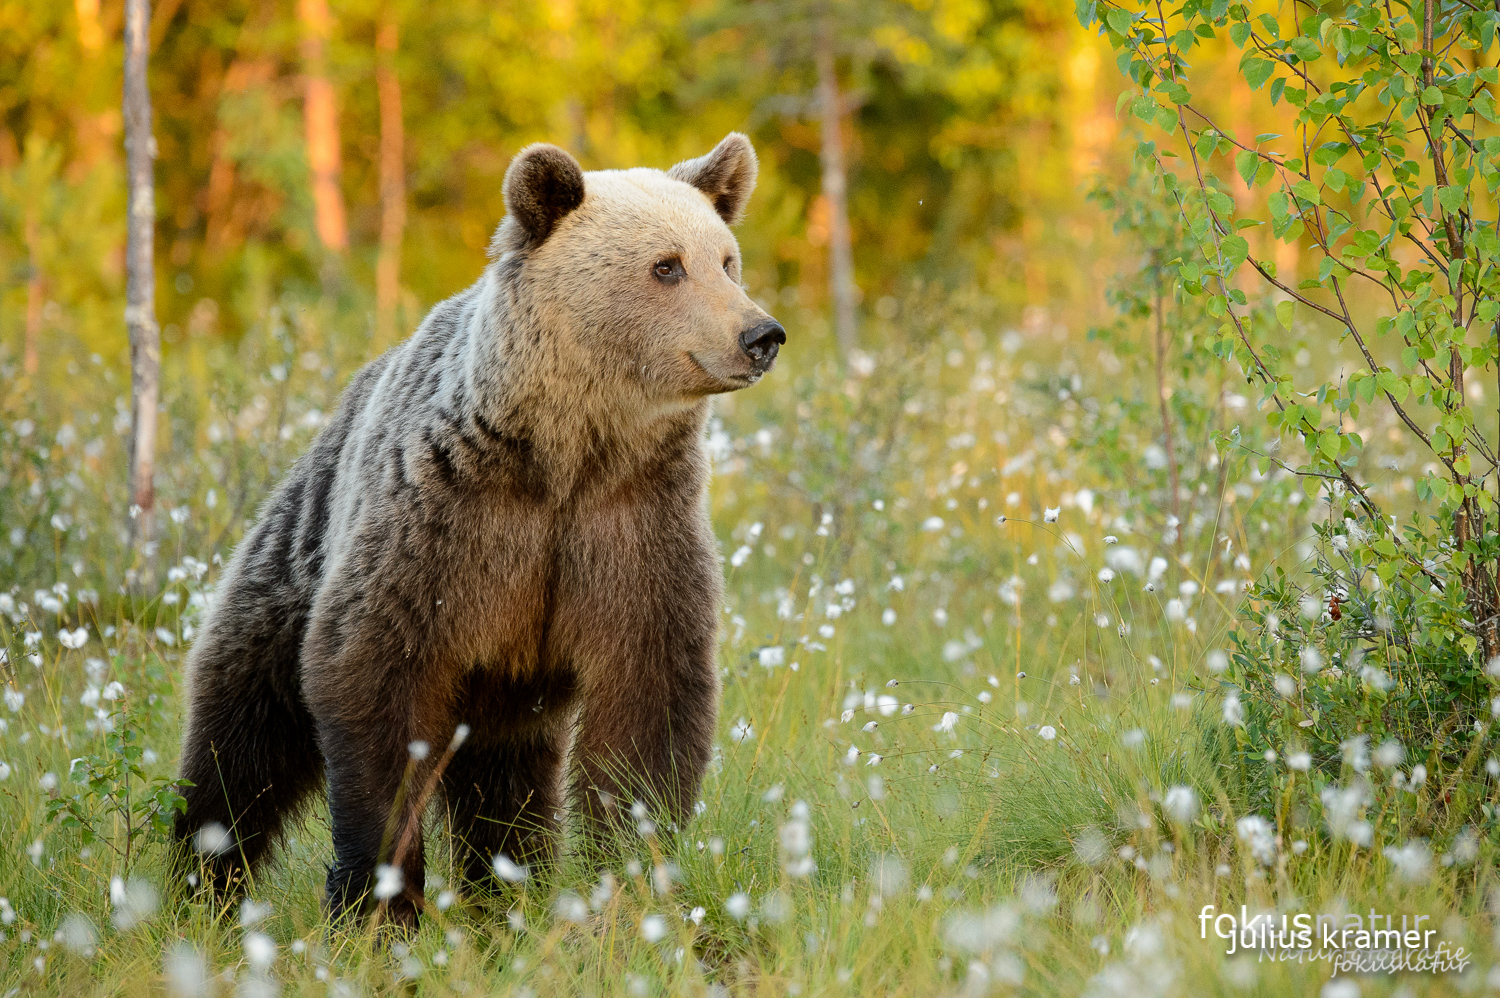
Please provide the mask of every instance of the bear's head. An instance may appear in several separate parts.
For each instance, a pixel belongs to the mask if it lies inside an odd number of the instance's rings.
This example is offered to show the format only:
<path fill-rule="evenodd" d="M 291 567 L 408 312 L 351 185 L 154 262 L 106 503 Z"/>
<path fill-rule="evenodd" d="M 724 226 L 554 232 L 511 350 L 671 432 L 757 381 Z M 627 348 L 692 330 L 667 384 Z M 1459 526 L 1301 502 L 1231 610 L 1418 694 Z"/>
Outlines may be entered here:
<path fill-rule="evenodd" d="M 556 146 L 536 143 L 519 152 L 503 180 L 507 217 L 497 233 L 493 252 L 516 283 L 517 302 L 530 312 L 540 335 L 551 339 L 549 353 L 584 367 L 592 383 L 628 382 L 647 398 L 671 403 L 739 389 L 757 382 L 771 367 L 786 336 L 783 327 L 750 299 L 741 284 L 741 254 L 729 226 L 741 218 L 756 180 L 758 160 L 747 137 L 733 132 L 705 156 L 681 162 L 666 172 L 646 168 L 585 173 L 571 155 Z"/>

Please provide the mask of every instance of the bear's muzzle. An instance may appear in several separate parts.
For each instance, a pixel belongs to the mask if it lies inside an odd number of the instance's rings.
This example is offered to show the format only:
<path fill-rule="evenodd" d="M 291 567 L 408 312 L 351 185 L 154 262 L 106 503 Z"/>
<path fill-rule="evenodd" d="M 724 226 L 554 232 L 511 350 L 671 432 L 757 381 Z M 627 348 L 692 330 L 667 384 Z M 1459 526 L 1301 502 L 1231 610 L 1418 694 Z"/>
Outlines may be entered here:
<path fill-rule="evenodd" d="M 740 334 L 739 341 L 742 348 L 751 359 L 753 373 L 757 376 L 762 375 L 770 369 L 778 354 L 780 345 L 786 342 L 785 330 L 780 323 L 773 319 L 767 318 L 766 320 Z"/>

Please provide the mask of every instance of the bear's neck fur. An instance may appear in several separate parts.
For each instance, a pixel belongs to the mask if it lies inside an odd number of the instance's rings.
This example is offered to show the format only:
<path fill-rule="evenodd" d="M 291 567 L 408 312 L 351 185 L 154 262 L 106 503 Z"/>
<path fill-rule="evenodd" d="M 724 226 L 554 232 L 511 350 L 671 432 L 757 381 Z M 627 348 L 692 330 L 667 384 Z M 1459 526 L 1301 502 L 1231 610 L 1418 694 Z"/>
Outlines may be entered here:
<path fill-rule="evenodd" d="M 685 457 L 702 464 L 702 440 L 711 405 L 709 398 L 667 399 L 651 397 L 647 383 L 632 373 L 614 369 L 582 348 L 565 318 L 539 305 L 528 291 L 524 273 L 524 255 L 507 253 L 490 265 L 473 289 L 465 347 L 464 380 L 473 405 L 493 425 L 526 442 L 549 480 L 549 492 L 564 496 L 596 478 L 623 479 Z"/>

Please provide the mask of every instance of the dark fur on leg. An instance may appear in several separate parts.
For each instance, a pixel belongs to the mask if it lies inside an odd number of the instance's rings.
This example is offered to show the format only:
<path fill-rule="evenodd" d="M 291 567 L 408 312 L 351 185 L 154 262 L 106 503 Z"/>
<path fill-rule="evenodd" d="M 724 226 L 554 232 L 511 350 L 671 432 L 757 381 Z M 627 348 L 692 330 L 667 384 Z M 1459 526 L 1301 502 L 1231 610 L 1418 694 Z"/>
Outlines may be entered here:
<path fill-rule="evenodd" d="M 564 804 L 561 786 L 567 746 L 565 731 L 547 731 L 532 739 L 493 746 L 467 745 L 456 754 L 443 778 L 456 868 L 466 885 L 483 889 L 494 886 L 493 860 L 499 854 L 538 873 L 554 864 L 559 847 L 561 810 Z"/>
<path fill-rule="evenodd" d="M 322 782 L 323 769 L 312 720 L 299 694 L 296 673 L 302 616 L 273 597 L 287 594 L 258 592 L 242 577 L 229 586 L 229 596 L 259 601 L 256 613 L 221 625 L 195 648 L 191 713 L 184 740 L 180 774 L 193 785 L 183 788 L 187 808 L 174 819 L 182 875 L 202 866 L 209 887 L 222 895 L 242 888 L 281 837 L 289 819 L 296 815 Z"/>
<path fill-rule="evenodd" d="M 409 759 L 406 741 L 398 736 L 373 739 L 336 722 L 325 722 L 322 727 L 324 740 L 342 747 L 328 756 L 328 801 L 333 834 L 334 859 L 326 881 L 326 904 L 332 920 L 366 913 L 378 903 L 384 906 L 383 924 L 414 930 L 425 885 L 425 861 L 420 794 L 429 769 Z M 399 848 L 400 890 L 393 897 L 376 898 L 377 866 L 396 862 Z"/>

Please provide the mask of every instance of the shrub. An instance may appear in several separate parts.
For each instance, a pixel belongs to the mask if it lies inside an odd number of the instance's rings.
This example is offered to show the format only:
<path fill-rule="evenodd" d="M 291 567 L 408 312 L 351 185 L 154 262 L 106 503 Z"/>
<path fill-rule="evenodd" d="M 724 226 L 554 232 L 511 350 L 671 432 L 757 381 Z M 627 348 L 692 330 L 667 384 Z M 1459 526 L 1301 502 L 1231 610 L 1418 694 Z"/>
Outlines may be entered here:
<path fill-rule="evenodd" d="M 1317 561 L 1306 578 L 1266 577 L 1251 593 L 1236 634 L 1232 670 L 1221 678 L 1238 685 L 1246 715 L 1240 742 L 1248 757 L 1291 751 L 1325 776 L 1370 768 L 1364 754 L 1389 738 L 1422 752 L 1426 772 L 1452 780 L 1473 768 L 1489 738 L 1491 672 L 1500 669 L 1500 519 L 1492 486 L 1500 483 L 1488 388 L 1496 385 L 1500 243 L 1493 218 L 1500 166 L 1493 88 L 1500 76 L 1478 56 L 1492 47 L 1500 13 L 1457 2 L 1393 7 L 1363 0 L 1343 6 L 1265 9 L 1226 0 L 1189 0 L 1179 8 L 1081 1 L 1079 19 L 1105 34 L 1133 85 L 1120 99 L 1153 133 L 1138 144 L 1136 163 L 1171 201 L 1176 242 L 1163 262 L 1175 293 L 1196 300 L 1216 327 L 1202 347 L 1257 387 L 1272 439 L 1262 444 L 1237 427 L 1220 440 L 1255 462 L 1260 473 L 1291 472 L 1319 505 Z M 1276 130 L 1246 141 L 1220 125 L 1198 94 L 1209 66 L 1235 50 L 1259 120 L 1275 120 Z M 1353 347 L 1356 369 L 1310 380 L 1287 345 L 1298 338 Z M 1404 446 L 1417 469 L 1409 496 L 1381 481 Z M 1305 276 L 1279 270 L 1273 256 L 1277 242 L 1295 245 L 1307 261 Z M 1259 281 L 1254 299 L 1245 289 L 1247 268 Z M 1376 431 L 1391 442 L 1377 462 Z M 1462 804 L 1462 795 L 1442 794 L 1446 806 Z"/>

